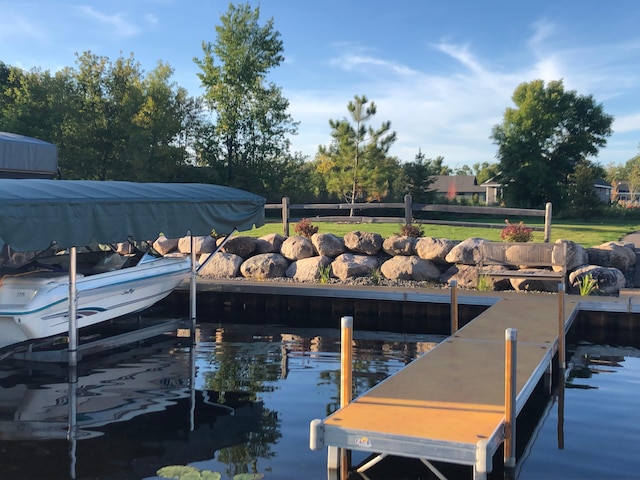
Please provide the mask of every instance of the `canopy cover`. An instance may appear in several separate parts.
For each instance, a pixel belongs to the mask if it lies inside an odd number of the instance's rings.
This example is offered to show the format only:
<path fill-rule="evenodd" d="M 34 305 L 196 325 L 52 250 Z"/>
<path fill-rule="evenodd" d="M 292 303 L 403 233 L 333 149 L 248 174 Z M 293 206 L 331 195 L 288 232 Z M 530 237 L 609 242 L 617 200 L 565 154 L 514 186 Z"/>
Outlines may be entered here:
<path fill-rule="evenodd" d="M 57 147 L 53 144 L 40 140 L 12 133 L 0 132 L 0 178 L 53 178 L 57 173 L 58 164 L 57 159 Z"/>
<path fill-rule="evenodd" d="M 190 232 L 194 235 L 209 235 L 213 230 L 222 235 L 236 228 L 244 231 L 264 224 L 264 198 L 242 190 L 210 184 L 139 183 L 112 181 L 90 181 L 27 179 L 0 179 L 0 239 L 16 250 L 23 251 L 44 250 L 55 240 L 61 247 L 86 246 L 93 240 L 105 244 L 125 241 L 129 237 L 138 240 L 155 240 L 161 233 L 170 238 L 179 238 Z"/>

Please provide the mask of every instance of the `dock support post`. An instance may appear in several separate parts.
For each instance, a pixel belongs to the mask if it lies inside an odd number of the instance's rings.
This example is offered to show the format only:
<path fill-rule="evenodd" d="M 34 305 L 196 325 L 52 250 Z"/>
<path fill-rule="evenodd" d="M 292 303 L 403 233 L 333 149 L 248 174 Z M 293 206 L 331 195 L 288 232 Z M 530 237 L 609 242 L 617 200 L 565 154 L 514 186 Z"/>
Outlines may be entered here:
<path fill-rule="evenodd" d="M 559 303 L 558 308 L 559 312 L 558 319 L 558 362 L 560 379 L 561 377 L 564 382 L 564 372 L 566 367 L 565 350 L 565 286 L 563 282 L 558 285 L 558 299 Z"/>
<path fill-rule="evenodd" d="M 552 206 L 552 203 L 548 202 L 545 205 L 545 215 L 544 236 L 544 240 L 543 238 L 544 243 L 550 243 L 551 229 Z"/>
<path fill-rule="evenodd" d="M 512 328 L 505 329 L 505 395 L 504 458 L 504 462 L 505 468 L 514 468 L 516 465 L 516 378 L 517 364 L 517 330 Z"/>
<path fill-rule="evenodd" d="M 78 341 L 78 329 L 77 306 L 77 287 L 76 283 L 77 263 L 77 251 L 76 247 L 70 247 L 70 254 L 69 277 L 69 293 L 68 297 L 69 305 L 68 329 L 69 341 L 68 351 L 69 357 L 68 362 L 70 367 L 76 367 L 78 359 L 77 355 Z"/>
<path fill-rule="evenodd" d="M 353 360 L 352 356 L 353 348 L 353 316 L 343 316 L 341 319 L 341 378 L 340 401 L 340 407 L 344 409 L 352 400 L 353 383 L 352 378 Z M 344 449 L 340 449 L 340 469 L 341 473 L 340 478 L 345 479 L 347 478 L 351 460 L 350 450 Z"/>
<path fill-rule="evenodd" d="M 459 316 L 458 312 L 457 291 L 457 280 L 452 280 L 450 284 L 451 288 L 451 301 L 450 299 L 451 307 L 450 311 L 451 313 L 451 336 L 458 331 L 459 327 Z"/>
<path fill-rule="evenodd" d="M 189 231 L 190 239 L 191 270 L 190 281 L 190 327 L 191 339 L 193 340 L 195 335 L 196 317 L 196 303 L 197 281 L 196 261 L 195 244 L 195 238 Z"/>
<path fill-rule="evenodd" d="M 473 479 L 476 480 L 486 480 L 488 472 L 492 471 L 492 459 L 488 452 L 488 442 L 486 439 L 482 439 L 477 442 L 476 447 L 476 461 L 474 466 Z"/>

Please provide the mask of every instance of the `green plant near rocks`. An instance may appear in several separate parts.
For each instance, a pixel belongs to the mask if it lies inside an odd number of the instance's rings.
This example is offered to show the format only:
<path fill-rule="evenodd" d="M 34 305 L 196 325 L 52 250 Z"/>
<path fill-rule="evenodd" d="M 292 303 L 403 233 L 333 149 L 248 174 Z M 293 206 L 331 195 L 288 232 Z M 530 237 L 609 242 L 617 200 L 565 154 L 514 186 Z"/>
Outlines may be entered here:
<path fill-rule="evenodd" d="M 578 288 L 579 286 L 579 292 L 581 296 L 588 296 L 592 294 L 597 293 L 598 287 L 597 280 L 593 278 L 592 274 L 588 274 L 581 277 L 579 283 Z"/>
<path fill-rule="evenodd" d="M 490 278 L 486 275 L 480 275 L 478 278 L 477 286 L 477 290 L 480 291 L 492 291 L 493 289 L 493 283 Z"/>
<path fill-rule="evenodd" d="M 376 268 L 371 271 L 370 275 L 370 279 L 373 285 L 380 285 L 383 279 L 383 276 L 379 268 Z"/>
<path fill-rule="evenodd" d="M 330 282 L 331 272 L 331 265 L 327 265 L 325 266 L 320 266 L 318 270 L 318 279 L 321 284 L 327 284 Z"/>

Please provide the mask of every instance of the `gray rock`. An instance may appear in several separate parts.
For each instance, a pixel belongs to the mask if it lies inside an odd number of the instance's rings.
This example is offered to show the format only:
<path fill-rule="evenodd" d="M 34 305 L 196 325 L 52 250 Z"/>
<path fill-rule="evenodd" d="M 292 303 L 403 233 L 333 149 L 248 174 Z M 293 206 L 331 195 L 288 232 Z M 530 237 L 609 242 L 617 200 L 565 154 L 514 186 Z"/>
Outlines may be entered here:
<path fill-rule="evenodd" d="M 272 253 L 279 253 L 282 245 L 286 237 L 282 235 L 273 233 L 275 234 L 270 234 L 259 237 L 256 241 L 255 254 Z"/>
<path fill-rule="evenodd" d="M 619 293 L 620 289 L 624 288 L 626 281 L 623 273 L 618 269 L 611 267 L 606 267 L 595 265 L 585 265 L 575 270 L 569 274 L 569 283 L 573 292 L 579 292 L 579 287 L 584 277 L 589 276 L 596 281 L 597 290 L 594 293 L 605 295 L 614 295 Z"/>
<path fill-rule="evenodd" d="M 243 277 L 255 279 L 264 279 L 284 277 L 289 264 L 288 260 L 278 253 L 268 253 L 254 256 L 244 261 L 240 267 L 240 271 Z"/>
<path fill-rule="evenodd" d="M 334 258 L 346 252 L 345 244 L 343 239 L 333 234 L 327 233 L 316 233 L 310 238 L 319 255 Z"/>
<path fill-rule="evenodd" d="M 209 236 L 194 236 L 194 248 L 196 255 L 215 252 L 216 247 L 216 243 L 213 237 Z M 179 238 L 178 243 L 178 252 L 185 254 L 191 253 L 191 237 L 189 236 Z"/>
<path fill-rule="evenodd" d="M 446 256 L 445 259 L 446 263 L 455 264 L 475 265 L 479 263 L 481 258 L 481 253 L 480 248 L 483 242 L 488 241 L 480 238 L 469 238 L 454 246 Z"/>
<path fill-rule="evenodd" d="M 364 255 L 357 255 L 349 253 L 344 253 L 336 258 L 331 265 L 332 271 L 332 275 L 342 280 L 349 278 L 364 276 L 370 275 L 373 270 L 378 266 L 377 258 Z"/>
<path fill-rule="evenodd" d="M 447 264 L 446 258 L 450 251 L 453 249 L 457 242 L 446 238 L 422 237 L 415 242 L 415 251 L 420 258 L 431 261 L 437 264 Z"/>
<path fill-rule="evenodd" d="M 290 236 L 283 241 L 280 252 L 283 256 L 289 260 L 294 261 L 315 256 L 316 252 L 315 248 L 309 239 L 301 236 Z"/>
<path fill-rule="evenodd" d="M 163 256 L 177 249 L 178 247 L 178 239 L 169 239 L 162 235 L 152 244 L 153 249 Z"/>
<path fill-rule="evenodd" d="M 539 279 L 535 278 L 536 269 L 525 269 L 520 269 L 521 272 L 531 272 L 533 276 L 524 278 L 520 277 L 510 277 L 509 280 L 514 290 L 519 291 L 557 292 L 560 280 L 546 279 Z"/>
<path fill-rule="evenodd" d="M 635 265 L 636 261 L 636 256 L 634 250 L 623 244 L 618 242 L 607 242 L 607 243 L 587 249 L 589 264 L 607 267 L 615 268 L 623 272 L 628 271 L 631 266 Z"/>
<path fill-rule="evenodd" d="M 215 278 L 231 278 L 239 276 L 240 272 L 240 268 L 243 262 L 242 257 L 234 254 L 218 252 L 209 260 L 199 272 L 199 275 L 203 276 L 207 276 Z M 200 256 L 199 262 L 202 266 L 212 254 L 205 254 Z"/>
<path fill-rule="evenodd" d="M 331 258 L 324 256 L 317 256 L 313 257 L 305 258 L 291 263 L 287 269 L 285 275 L 289 278 L 299 281 L 312 281 L 319 278 L 321 269 L 325 268 L 331 264 Z"/>
<path fill-rule="evenodd" d="M 446 284 L 451 285 L 451 282 L 455 280 L 458 286 L 466 288 L 477 288 L 478 280 L 479 276 L 477 267 L 470 265 L 460 264 L 456 264 L 451 266 L 440 275 L 440 282 Z"/>
<path fill-rule="evenodd" d="M 381 267 L 381 272 L 386 278 L 394 280 L 435 281 L 439 279 L 441 273 L 437 266 L 431 261 L 422 259 L 415 255 L 409 256 L 398 255 L 384 262 Z"/>
<path fill-rule="evenodd" d="M 257 239 L 253 237 L 245 236 L 237 236 L 229 239 L 226 244 L 222 247 L 221 252 L 234 254 L 246 259 L 253 255 L 256 249 Z M 218 242 L 222 242 L 223 240 L 219 238 Z"/>
<path fill-rule="evenodd" d="M 368 255 L 376 255 L 381 250 L 383 242 L 382 235 L 375 233 L 364 232 L 358 231 L 348 233 L 344 236 L 344 240 L 346 248 L 353 252 Z"/>
<path fill-rule="evenodd" d="M 563 239 L 558 239 L 555 243 L 557 244 L 562 243 L 566 244 L 567 257 L 566 262 L 566 268 L 568 272 L 576 268 L 589 263 L 589 259 L 587 251 L 580 245 L 572 241 Z M 558 267 L 554 267 L 554 270 L 558 271 Z"/>
<path fill-rule="evenodd" d="M 392 256 L 396 256 L 400 255 L 405 256 L 410 256 L 415 254 L 414 247 L 416 239 L 412 237 L 396 235 L 392 235 L 383 241 L 382 249 L 386 253 Z"/>

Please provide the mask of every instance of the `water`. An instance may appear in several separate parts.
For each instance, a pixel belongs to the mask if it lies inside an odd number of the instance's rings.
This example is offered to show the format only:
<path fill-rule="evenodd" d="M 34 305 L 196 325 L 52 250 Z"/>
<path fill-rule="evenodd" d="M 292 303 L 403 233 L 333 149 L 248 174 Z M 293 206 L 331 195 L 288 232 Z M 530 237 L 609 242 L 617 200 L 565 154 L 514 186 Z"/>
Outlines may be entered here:
<path fill-rule="evenodd" d="M 339 375 L 339 330 L 224 324 L 202 324 L 194 350 L 174 339 L 142 346 L 81 363 L 77 373 L 56 365 L 29 367 L 0 361 L 0 478 L 23 479 L 157 479 L 156 472 L 166 466 L 189 466 L 220 473 L 223 479 L 326 479 L 326 453 L 308 450 L 309 420 L 325 417 L 337 407 Z M 576 357 L 584 359 L 571 375 L 564 393 L 564 448 L 558 448 L 558 401 L 548 407 L 531 447 L 520 462 L 519 479 L 638 479 L 640 469 L 637 441 L 640 437 L 640 414 L 636 400 L 640 378 L 640 351 L 631 347 L 615 350 L 584 344 Z M 356 395 L 363 392 L 434 346 L 442 337 L 354 331 Z M 425 467 L 414 461 L 392 460 L 386 466 L 370 471 L 370 479 L 435 479 Z M 77 432 L 76 439 L 68 439 L 70 413 L 77 421 L 70 430 Z M 453 478 L 471 478 L 470 468 Z M 354 453 L 354 463 L 365 459 Z"/>

